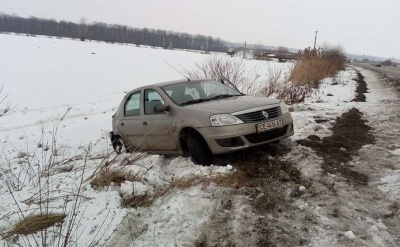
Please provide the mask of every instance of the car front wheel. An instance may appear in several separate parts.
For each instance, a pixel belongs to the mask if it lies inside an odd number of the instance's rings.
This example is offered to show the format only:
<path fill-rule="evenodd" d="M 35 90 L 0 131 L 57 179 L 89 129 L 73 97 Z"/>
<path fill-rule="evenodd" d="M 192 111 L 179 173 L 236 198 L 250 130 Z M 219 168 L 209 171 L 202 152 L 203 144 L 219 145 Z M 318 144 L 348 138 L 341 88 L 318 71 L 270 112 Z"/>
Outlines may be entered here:
<path fill-rule="evenodd" d="M 113 141 L 112 144 L 114 151 L 118 154 L 120 154 L 124 152 L 128 152 L 127 151 L 126 147 L 121 137 L 117 136 Z"/>
<path fill-rule="evenodd" d="M 201 136 L 194 134 L 189 134 L 188 138 L 187 139 L 188 149 L 191 157 L 195 164 L 204 165 L 210 165 L 212 161 L 212 154 L 208 147 L 207 143 L 205 142 Z"/>

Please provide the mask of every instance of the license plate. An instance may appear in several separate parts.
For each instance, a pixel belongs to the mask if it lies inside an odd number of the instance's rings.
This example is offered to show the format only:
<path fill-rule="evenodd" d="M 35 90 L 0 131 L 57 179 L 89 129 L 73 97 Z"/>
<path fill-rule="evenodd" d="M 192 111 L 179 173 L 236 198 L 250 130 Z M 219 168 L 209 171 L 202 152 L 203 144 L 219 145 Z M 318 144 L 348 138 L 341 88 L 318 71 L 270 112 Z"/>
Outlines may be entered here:
<path fill-rule="evenodd" d="M 283 127 L 283 123 L 282 119 L 277 119 L 279 120 L 275 120 L 262 123 L 256 125 L 257 131 L 259 133 L 267 131 L 273 129 L 281 127 Z"/>

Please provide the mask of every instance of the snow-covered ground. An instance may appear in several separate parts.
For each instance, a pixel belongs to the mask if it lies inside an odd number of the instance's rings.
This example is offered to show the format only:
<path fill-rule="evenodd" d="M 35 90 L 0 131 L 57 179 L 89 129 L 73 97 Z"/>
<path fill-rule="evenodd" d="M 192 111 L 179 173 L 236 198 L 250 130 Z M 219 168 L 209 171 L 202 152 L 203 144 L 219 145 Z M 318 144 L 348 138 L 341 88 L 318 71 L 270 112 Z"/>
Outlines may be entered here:
<path fill-rule="evenodd" d="M 161 81 L 181 79 L 181 75 L 171 68 L 165 61 L 180 69 L 188 69 L 196 63 L 202 63 L 209 55 L 193 52 L 147 48 L 128 45 L 98 43 L 0 34 L 0 84 L 9 95 L 7 99 L 16 106 L 10 114 L 0 119 L 0 233 L 7 233 L 23 217 L 41 212 L 64 213 L 68 215 L 66 222 L 73 222 L 73 245 L 80 246 L 99 245 L 122 246 L 192 246 L 204 241 L 204 233 L 218 210 L 224 209 L 228 200 L 233 203 L 231 228 L 238 235 L 231 237 L 240 246 L 248 245 L 239 233 L 245 230 L 251 231 L 254 222 L 258 219 L 246 200 L 246 195 L 236 195 L 233 199 L 226 193 L 226 189 L 211 183 L 206 187 L 200 184 L 178 189 L 172 186 L 176 181 L 198 177 L 214 178 L 231 174 L 235 168 L 229 165 L 204 167 L 194 165 L 189 158 L 139 154 L 138 158 L 127 155 L 115 156 L 111 151 L 107 136 L 111 123 L 111 117 L 125 92 L 136 87 Z M 372 124 L 377 126 L 387 118 L 394 118 L 395 107 L 390 116 L 374 117 L 388 104 L 395 102 L 395 95 L 382 87 L 376 75 L 368 71 L 362 71 L 371 85 L 366 104 L 351 102 L 355 95 L 355 69 L 347 68 L 335 77 L 325 79 L 320 90 L 316 90 L 303 104 L 294 105 L 292 114 L 295 122 L 295 135 L 288 141 L 294 149 L 284 158 L 295 162 L 303 174 L 309 178 L 321 176 L 321 160 L 312 150 L 295 144 L 295 140 L 303 139 L 312 134 L 323 137 L 331 135 L 330 128 L 337 117 L 352 107 L 357 107 L 373 120 Z M 372 216 L 366 220 L 369 226 L 365 230 L 372 241 L 357 242 L 362 227 L 345 228 L 325 215 L 318 200 L 300 198 L 295 203 L 295 215 L 307 214 L 317 219 L 314 231 L 309 233 L 309 244 L 316 246 L 349 245 L 353 242 L 337 241 L 339 237 L 356 238 L 349 241 L 370 246 L 393 243 L 390 232 L 380 218 Z M 391 198 L 399 200 L 399 170 L 394 163 L 386 170 L 382 169 L 372 182 Z M 134 179 L 102 188 L 95 188 L 91 184 L 94 174 L 105 167 L 133 175 Z M 271 67 L 282 68 L 287 71 L 292 64 L 249 60 L 245 62 L 248 71 L 256 67 L 258 75 L 265 76 Z M 129 208 L 123 207 L 121 197 L 128 198 L 133 195 L 149 195 L 155 199 L 150 207 Z M 392 139 L 384 144 L 383 154 L 397 162 L 399 158 L 400 143 Z M 37 234 L 20 239 L 21 245 L 33 245 L 43 237 Z M 373 145 L 361 149 L 362 153 L 377 153 L 383 147 Z M 351 200 L 351 192 L 340 198 L 327 198 L 327 202 L 338 200 Z M 393 123 L 385 127 L 390 137 L 390 131 L 400 131 Z M 304 218 L 294 217 L 293 225 L 303 225 Z M 59 233 L 50 233 L 49 241 Z M 223 240 L 212 244 L 222 246 Z M 53 165 L 47 171 L 49 159 Z M 0 245 L 5 245 L 5 241 L 0 239 Z M 61 229 L 64 236 L 68 229 Z M 356 162 L 367 162 L 361 158 Z M 49 203 L 40 205 L 41 200 Z M 57 225 L 53 230 L 60 231 Z M 343 186 L 343 181 L 336 184 Z"/>

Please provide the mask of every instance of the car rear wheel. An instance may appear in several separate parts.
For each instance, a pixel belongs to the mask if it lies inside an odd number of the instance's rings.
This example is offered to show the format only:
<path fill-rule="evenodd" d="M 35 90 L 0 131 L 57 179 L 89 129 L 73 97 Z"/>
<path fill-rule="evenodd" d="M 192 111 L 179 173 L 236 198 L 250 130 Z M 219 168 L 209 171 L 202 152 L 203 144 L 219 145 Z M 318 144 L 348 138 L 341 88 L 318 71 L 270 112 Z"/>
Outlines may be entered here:
<path fill-rule="evenodd" d="M 187 139 L 188 149 L 191 157 L 195 164 L 204 165 L 210 165 L 212 161 L 212 154 L 207 144 L 203 139 L 201 136 L 194 134 L 189 134 Z"/>

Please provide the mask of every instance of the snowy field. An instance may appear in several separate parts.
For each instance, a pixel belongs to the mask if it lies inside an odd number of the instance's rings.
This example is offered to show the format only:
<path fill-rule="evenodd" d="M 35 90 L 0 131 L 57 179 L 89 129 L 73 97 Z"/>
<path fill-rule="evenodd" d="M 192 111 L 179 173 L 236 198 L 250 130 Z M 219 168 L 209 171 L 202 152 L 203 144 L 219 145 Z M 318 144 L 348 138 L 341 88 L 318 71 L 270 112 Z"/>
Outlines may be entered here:
<path fill-rule="evenodd" d="M 178 68 L 190 68 L 194 63 L 204 61 L 209 55 L 192 52 L 145 48 L 125 45 L 88 42 L 0 34 L 0 82 L 8 96 L 7 100 L 16 106 L 10 114 L 0 119 L 0 129 L 1 151 L 0 156 L 0 233 L 8 233 L 21 218 L 41 212 L 65 213 L 70 221 L 73 235 L 71 244 L 78 246 L 95 246 L 99 245 L 124 246 L 131 240 L 132 246 L 192 246 L 202 238 L 202 229 L 207 225 L 213 212 L 218 206 L 217 199 L 223 197 L 225 189 L 212 184 L 206 188 L 199 185 L 183 189 L 171 189 L 163 196 L 156 198 L 150 207 L 126 208 L 122 206 L 121 197 L 132 195 L 152 195 L 169 186 L 174 180 L 196 176 L 207 176 L 211 178 L 231 173 L 235 168 L 229 165 L 204 167 L 194 165 L 188 158 L 141 155 L 135 163 L 122 166 L 124 171 L 135 175 L 138 179 L 100 189 L 93 188 L 90 183 L 99 168 L 106 165 L 115 169 L 132 157 L 128 155 L 108 156 L 111 151 L 107 136 L 111 126 L 111 117 L 125 92 L 136 87 L 162 81 L 182 79 L 181 75 L 169 67 L 164 60 Z M 292 106 L 295 125 L 295 135 L 289 142 L 315 134 L 322 137 L 332 134 L 329 129 L 335 118 L 357 104 L 350 101 L 354 98 L 356 72 L 348 67 L 335 77 L 325 79 L 320 90 L 315 91 L 304 103 Z M 267 76 L 269 66 L 282 67 L 286 72 L 292 64 L 249 60 L 245 63 L 249 71 L 255 68 L 261 76 Z M 245 220 L 254 216 L 248 205 L 239 200 L 236 205 L 236 216 L 235 227 L 251 227 L 242 225 Z M 306 159 L 297 161 L 303 172 L 311 176 L 315 173 L 317 164 L 309 164 Z M 44 237 L 38 233 L 19 240 L 24 245 L 34 245 Z M 55 226 L 48 240 L 57 246 L 57 232 L 64 236 L 68 229 Z M 136 219 L 135 229 L 130 229 L 129 217 Z M 50 158 L 55 165 L 50 168 L 44 166 Z M 317 124 L 316 119 L 329 120 L 324 124 Z M 291 159 L 301 155 L 293 153 Z M 48 174 L 38 179 L 42 173 Z M 43 206 L 39 201 L 47 201 Z M 0 240 L 0 246 L 6 243 Z"/>

